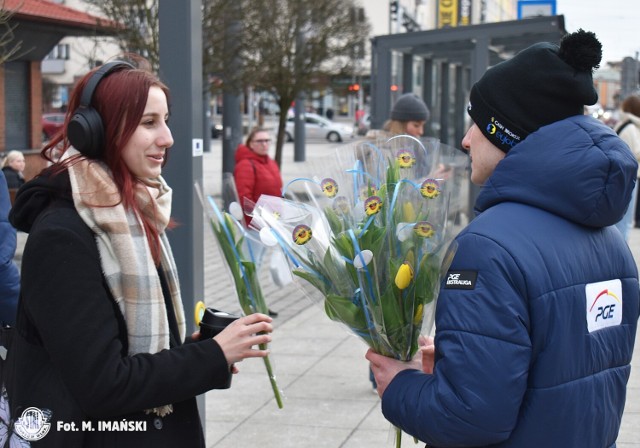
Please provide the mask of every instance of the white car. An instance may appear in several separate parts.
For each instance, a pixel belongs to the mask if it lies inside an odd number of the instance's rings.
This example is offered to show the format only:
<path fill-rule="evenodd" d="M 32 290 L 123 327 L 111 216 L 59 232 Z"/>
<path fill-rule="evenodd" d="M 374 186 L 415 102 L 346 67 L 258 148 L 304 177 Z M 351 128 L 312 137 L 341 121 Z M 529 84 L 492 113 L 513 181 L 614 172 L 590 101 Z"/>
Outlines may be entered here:
<path fill-rule="evenodd" d="M 353 127 L 334 122 L 314 113 L 304 113 L 305 125 L 305 135 L 307 139 L 326 139 L 331 142 L 340 142 L 353 137 L 354 133 Z M 295 136 L 295 117 L 289 117 L 285 127 L 286 141 L 293 141 Z"/>

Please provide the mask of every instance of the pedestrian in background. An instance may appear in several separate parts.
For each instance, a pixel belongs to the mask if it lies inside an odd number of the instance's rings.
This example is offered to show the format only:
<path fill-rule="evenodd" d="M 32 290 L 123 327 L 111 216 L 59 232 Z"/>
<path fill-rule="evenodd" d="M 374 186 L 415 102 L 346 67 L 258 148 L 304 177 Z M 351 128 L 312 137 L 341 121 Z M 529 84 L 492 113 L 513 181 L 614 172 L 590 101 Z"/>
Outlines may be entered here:
<path fill-rule="evenodd" d="M 25 183 L 24 174 L 23 174 L 26 164 L 24 154 L 20 151 L 16 150 L 12 150 L 7 153 L 2 165 L 2 170 L 9 189 L 18 189 Z"/>
<path fill-rule="evenodd" d="M 620 137 L 630 148 L 636 160 L 640 161 L 640 97 L 636 95 L 631 95 L 622 102 L 618 122 L 613 128 Z M 631 200 L 630 200 L 627 211 L 622 219 L 616 225 L 627 241 L 631 228 L 634 227 L 634 218 L 636 213 L 638 182 L 638 178 L 640 178 L 640 168 L 636 180 L 636 185 L 633 191 Z"/>
<path fill-rule="evenodd" d="M 62 145 L 62 157 L 19 191 L 9 219 L 18 229 L 30 233 L 23 252 L 21 294 L 13 345 L 8 358 L 8 392 L 12 418 L 17 421 L 26 412 L 33 425 L 46 420 L 51 429 L 37 445 L 77 447 L 204 447 L 204 437 L 195 396 L 227 386 L 236 364 L 246 358 L 267 356 L 266 351 L 251 348 L 271 340 L 271 317 L 257 314 L 241 317 L 213 338 L 201 340 L 199 331 L 187 338 L 178 275 L 166 232 L 172 227 L 171 212 L 172 191 L 160 175 L 174 141 L 168 127 L 169 89 L 150 71 L 117 61 L 96 68 L 81 79 L 71 95 L 64 131 L 43 148 L 42 154 L 47 160 L 58 145 Z M 99 431 L 104 422 L 129 430 Z M 34 407 L 43 415 L 34 419 Z"/>
<path fill-rule="evenodd" d="M 8 188 L 4 178 L 3 171 L 0 171 L 0 325 L 7 325 L 14 326 L 20 288 L 20 278 L 18 269 L 13 260 L 16 252 L 17 240 L 16 229 L 8 222 L 8 216 L 11 206 Z"/>
<path fill-rule="evenodd" d="M 269 154 L 271 139 L 268 131 L 258 127 L 250 131 L 244 144 L 239 144 L 235 153 L 235 159 L 234 178 L 241 205 L 245 206 L 245 199 L 255 204 L 261 195 L 281 196 L 283 184 L 279 167 Z M 246 215 L 246 223 L 250 223 L 250 217 Z"/>
<path fill-rule="evenodd" d="M 610 128 L 592 117 L 583 115 L 583 106 L 598 101 L 591 74 L 601 61 L 601 46 L 594 34 L 580 30 L 564 37 L 560 44 L 540 43 L 529 47 L 511 59 L 491 67 L 471 89 L 468 111 L 473 123 L 461 143 L 471 156 L 471 181 L 483 187 L 475 203 L 476 217 L 456 238 L 457 251 L 443 282 L 437 305 L 435 342 L 424 346 L 413 362 L 405 363 L 368 351 L 367 356 L 373 367 L 385 417 L 397 427 L 434 447 L 489 446 L 528 448 L 599 448 L 615 446 L 624 407 L 639 313 L 638 269 L 627 244 L 613 225 L 623 216 L 632 192 L 638 165 L 628 148 Z"/>
<path fill-rule="evenodd" d="M 393 106 L 390 115 L 390 119 L 383 125 L 383 129 L 387 132 L 396 135 L 406 134 L 418 138 L 424 134 L 424 127 L 430 116 L 429 109 L 423 100 L 417 95 L 413 93 L 405 93 L 399 97 Z"/>

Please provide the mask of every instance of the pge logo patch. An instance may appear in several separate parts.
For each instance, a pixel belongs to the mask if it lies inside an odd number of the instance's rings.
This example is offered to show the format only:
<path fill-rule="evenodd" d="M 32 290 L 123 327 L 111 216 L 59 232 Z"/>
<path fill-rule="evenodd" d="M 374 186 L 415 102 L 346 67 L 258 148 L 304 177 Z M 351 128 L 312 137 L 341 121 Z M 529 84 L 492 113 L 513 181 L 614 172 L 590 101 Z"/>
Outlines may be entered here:
<path fill-rule="evenodd" d="M 622 320 L 623 302 L 621 281 L 618 279 L 595 283 L 587 284 L 585 288 L 586 310 L 586 317 L 589 333 L 605 328 L 620 325 Z"/>
<path fill-rule="evenodd" d="M 475 289 L 476 281 L 478 275 L 477 271 L 448 271 L 447 274 L 445 284 L 445 289 L 461 289 L 470 290 Z"/>

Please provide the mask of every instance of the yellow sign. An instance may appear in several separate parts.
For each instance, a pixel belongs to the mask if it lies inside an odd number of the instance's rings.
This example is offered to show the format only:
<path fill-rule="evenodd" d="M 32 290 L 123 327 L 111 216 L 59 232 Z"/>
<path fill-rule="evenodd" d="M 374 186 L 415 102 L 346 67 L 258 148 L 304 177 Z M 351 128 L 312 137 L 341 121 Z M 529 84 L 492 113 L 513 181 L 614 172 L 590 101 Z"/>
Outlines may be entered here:
<path fill-rule="evenodd" d="M 438 28 L 451 27 L 457 26 L 458 16 L 458 0 L 438 0 Z"/>

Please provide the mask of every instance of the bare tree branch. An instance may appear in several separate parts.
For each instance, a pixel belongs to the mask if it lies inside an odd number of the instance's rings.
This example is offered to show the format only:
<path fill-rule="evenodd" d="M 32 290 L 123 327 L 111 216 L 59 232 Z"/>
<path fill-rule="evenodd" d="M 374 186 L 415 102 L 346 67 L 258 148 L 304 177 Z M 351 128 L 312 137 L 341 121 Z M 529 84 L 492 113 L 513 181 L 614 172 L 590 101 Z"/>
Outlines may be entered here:
<path fill-rule="evenodd" d="M 203 16 L 203 76 L 212 93 L 221 89 L 228 92 L 240 92 L 250 86 L 257 90 L 268 91 L 274 95 L 281 110 L 276 147 L 276 160 L 280 165 L 287 110 L 299 93 L 325 88 L 330 74 L 354 74 L 354 56 L 369 34 L 370 26 L 354 0 L 202 0 Z M 88 0 L 100 9 L 105 16 L 124 26 L 118 36 L 122 51 L 137 53 L 147 57 L 155 70 L 159 68 L 158 0 Z"/>
<path fill-rule="evenodd" d="M 276 161 L 281 165 L 281 158 L 287 110 L 298 94 L 326 87 L 328 74 L 354 73 L 354 53 L 369 34 L 370 26 L 366 20 L 359 21 L 358 8 L 354 0 L 204 0 L 205 66 L 209 73 L 223 76 L 223 88 L 237 89 L 238 83 L 273 93 L 281 110 L 276 147 Z M 225 16 L 242 22 L 241 36 L 233 53 L 226 52 L 224 45 L 224 34 L 228 29 L 225 22 Z M 236 72 L 225 71 L 235 58 L 240 58 L 242 68 Z M 238 10 L 238 1 L 241 9 L 239 17 L 227 16 L 228 9 Z"/>
<path fill-rule="evenodd" d="M 16 42 L 13 32 L 16 25 L 13 25 L 9 23 L 12 16 L 13 12 L 5 9 L 5 2 L 2 0 L 0 3 L 0 64 L 1 64 L 10 60 L 21 50 L 22 42 Z"/>

